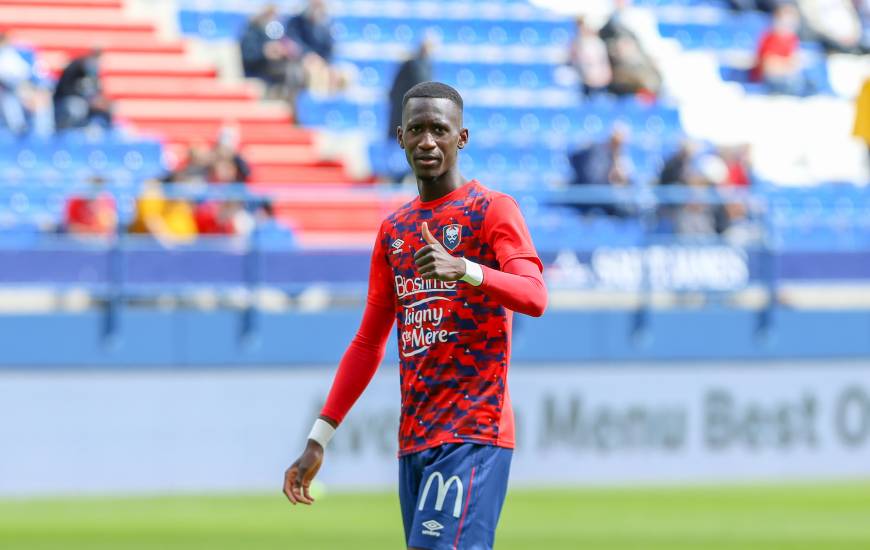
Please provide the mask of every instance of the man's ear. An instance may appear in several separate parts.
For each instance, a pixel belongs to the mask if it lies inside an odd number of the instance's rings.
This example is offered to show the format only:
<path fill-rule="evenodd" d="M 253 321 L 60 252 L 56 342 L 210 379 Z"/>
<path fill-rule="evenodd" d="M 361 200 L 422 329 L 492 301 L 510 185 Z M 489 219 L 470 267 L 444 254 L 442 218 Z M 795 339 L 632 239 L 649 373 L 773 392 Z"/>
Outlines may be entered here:
<path fill-rule="evenodd" d="M 460 149 L 465 147 L 468 142 L 469 136 L 469 130 L 466 128 L 462 128 L 459 133 L 459 139 L 458 146 Z"/>
<path fill-rule="evenodd" d="M 401 126 L 397 126 L 396 133 L 397 137 L 397 141 L 399 145 L 402 149 L 404 149 L 403 136 L 403 130 Z"/>

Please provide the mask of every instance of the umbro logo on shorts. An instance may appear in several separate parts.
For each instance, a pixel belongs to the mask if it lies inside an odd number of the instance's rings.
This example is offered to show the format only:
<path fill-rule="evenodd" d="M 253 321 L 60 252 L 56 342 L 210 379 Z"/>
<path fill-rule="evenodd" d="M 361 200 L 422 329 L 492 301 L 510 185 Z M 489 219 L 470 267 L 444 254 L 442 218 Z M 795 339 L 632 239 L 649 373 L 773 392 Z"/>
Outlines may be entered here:
<path fill-rule="evenodd" d="M 434 520 L 429 520 L 422 523 L 424 529 L 422 532 L 422 534 L 436 537 L 440 537 L 439 530 L 443 529 L 443 525 L 438 522 Z"/>

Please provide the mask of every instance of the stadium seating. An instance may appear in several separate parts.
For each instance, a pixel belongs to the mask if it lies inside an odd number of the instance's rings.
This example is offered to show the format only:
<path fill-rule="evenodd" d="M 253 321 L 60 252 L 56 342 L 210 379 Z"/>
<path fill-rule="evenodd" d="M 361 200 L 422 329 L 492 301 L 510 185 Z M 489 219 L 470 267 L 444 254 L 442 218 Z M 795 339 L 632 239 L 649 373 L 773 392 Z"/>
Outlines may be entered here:
<path fill-rule="evenodd" d="M 790 250 L 865 250 L 870 248 L 870 196 L 867 191 L 846 183 L 819 186 L 811 189 L 800 188 L 796 189 L 773 187 L 767 192 L 770 214 L 769 218 L 777 246 Z"/>
<path fill-rule="evenodd" d="M 162 146 L 158 141 L 132 137 L 116 131 L 94 135 L 81 131 L 67 131 L 50 139 L 36 138 L 19 138 L 0 132 L 3 153 L 0 157 L 0 176 L 4 183 L 0 188 L 0 226 L 4 231 L 4 243 L 15 241 L 19 236 L 18 231 L 24 228 L 54 230 L 62 225 L 65 197 L 76 190 L 89 189 L 90 181 L 99 180 L 105 182 L 106 188 L 125 196 L 124 204 L 131 204 L 145 179 L 162 176 L 167 171 Z"/>
<path fill-rule="evenodd" d="M 754 52 L 762 33 L 769 27 L 770 17 L 756 12 L 745 12 L 735 16 L 728 11 L 705 11 L 708 16 L 702 21 L 691 20 L 691 11 L 680 10 L 675 20 L 660 20 L 659 31 L 663 37 L 677 39 L 684 48 L 702 48 L 718 50 L 736 50 L 744 52 Z"/>
<path fill-rule="evenodd" d="M 369 160 L 376 174 L 399 173 L 405 171 L 405 160 L 386 139 L 386 115 L 385 92 L 392 82 L 398 59 L 417 44 L 424 34 L 439 36 L 442 45 L 439 50 L 447 55 L 435 62 L 434 77 L 463 89 L 467 100 L 466 122 L 474 130 L 472 145 L 462 157 L 463 167 L 486 167 L 489 184 L 507 188 L 562 184 L 569 175 L 565 147 L 604 136 L 621 111 L 630 125 L 673 143 L 679 128 L 678 114 L 672 109 L 640 108 L 621 110 L 609 102 L 580 112 L 576 82 L 565 83 L 558 73 L 573 27 L 573 22 L 534 8 L 523 2 L 452 3 L 449 10 L 438 8 L 431 2 L 390 3 L 387 10 L 384 3 L 343 2 L 333 6 L 339 60 L 355 64 L 359 72 L 356 88 L 345 97 L 325 99 L 303 94 L 298 101 L 300 122 L 307 127 L 321 128 L 334 132 L 361 131 L 370 139 Z M 205 11 L 195 2 L 182 2 L 178 20 L 181 31 L 211 40 L 235 40 L 250 13 L 262 3 L 242 5 L 232 2 L 216 2 Z M 541 108 L 505 108 L 503 101 L 508 92 L 518 104 L 541 104 Z M 510 147 L 492 145 L 500 137 L 511 141 Z M 523 52 L 506 64 L 506 51 Z M 292 13 L 294 5 L 284 3 L 285 13 Z M 640 176 L 648 180 L 649 169 Z"/>
<path fill-rule="evenodd" d="M 8 30 L 13 41 L 33 48 L 37 53 L 42 68 L 56 77 L 71 58 L 98 46 L 102 48 L 101 72 L 107 96 L 116 102 L 116 117 L 121 123 L 163 140 L 175 148 L 196 140 L 214 141 L 219 127 L 228 123 L 239 127 L 242 147 L 261 145 L 297 147 L 305 146 L 309 148 L 305 162 L 296 162 L 299 154 L 287 154 L 287 162 L 273 157 L 269 163 L 259 166 L 254 162 L 254 180 L 291 181 L 306 183 L 349 179 L 344 171 L 336 168 L 336 162 L 320 163 L 311 135 L 292 126 L 292 121 L 283 105 L 262 103 L 258 100 L 259 89 L 248 83 L 227 84 L 216 80 L 217 71 L 214 66 L 191 60 L 182 40 L 163 40 L 157 35 L 154 23 L 145 19 L 134 19 L 122 12 L 122 2 L 88 0 L 51 2 L 35 0 L 19 0 L 0 4 L 0 29 Z"/>
<path fill-rule="evenodd" d="M 590 142 L 604 139 L 617 122 L 632 130 L 627 146 L 640 190 L 655 180 L 663 163 L 685 135 L 682 112 L 667 97 L 656 102 L 602 98 L 584 102 L 564 63 L 566 47 L 574 32 L 572 20 L 539 9 L 524 1 L 446 2 L 419 0 L 411 2 L 350 0 L 333 4 L 338 61 L 354 64 L 358 70 L 355 87 L 338 97 L 325 98 L 302 94 L 299 100 L 299 127 L 293 126 L 282 105 L 258 101 L 261 89 L 253 82 L 216 80 L 217 67 L 190 60 L 184 40 L 159 38 L 151 20 L 129 18 L 121 10 L 121 0 L 17 0 L 0 3 L 0 28 L 9 29 L 15 42 L 32 47 L 42 66 L 55 76 L 71 58 L 98 44 L 104 48 L 103 76 L 106 94 L 116 101 L 118 119 L 144 138 L 110 137 L 103 143 L 75 143 L 65 140 L 20 142 L 5 149 L 0 162 L 3 178 L 17 186 L 35 178 L 52 185 L 68 185 L 91 174 L 108 175 L 131 188 L 176 162 L 191 141 L 213 141 L 224 123 L 238 127 L 241 150 L 253 165 L 252 188 L 255 192 L 287 192 L 277 206 L 279 215 L 303 231 L 307 243 L 369 243 L 373 222 L 388 204 L 378 192 L 349 189 L 351 179 L 342 161 L 321 159 L 317 153 L 317 131 L 341 140 L 345 134 L 366 138 L 369 164 L 375 173 L 396 175 L 407 171 L 403 153 L 388 139 L 386 94 L 399 63 L 427 32 L 442 39 L 434 63 L 435 78 L 460 87 L 466 99 L 466 125 L 472 128 L 472 141 L 461 157 L 463 169 L 497 187 L 530 194 L 542 188 L 558 190 L 572 177 L 566 153 Z M 740 83 L 746 92 L 761 93 L 764 89 L 747 81 L 747 70 L 757 39 L 769 23 L 769 15 L 733 12 L 721 1 L 681 0 L 640 0 L 634 4 L 651 8 L 661 37 L 674 39 L 684 51 L 710 53 L 718 60 L 721 79 Z M 812 201 L 780 196 L 777 186 L 761 186 L 758 191 L 770 196 L 772 225 L 785 245 L 830 242 L 834 246 L 858 246 L 862 197 L 824 195 L 819 201 L 841 205 L 810 217 Z M 201 40 L 235 41 L 248 17 L 266 1 L 212 0 L 179 0 L 178 27 L 182 34 Z M 561 223 L 562 233 L 589 233 L 589 221 L 540 201 L 530 222 L 540 232 Z M 831 93 L 824 54 L 816 43 L 804 43 L 803 50 L 819 92 Z M 603 221 L 591 229 L 608 239 L 631 241 L 638 229 L 631 224 Z M 330 203 L 318 208 L 307 198 L 310 185 L 323 186 L 320 196 Z M 291 0 L 278 2 L 284 13 L 294 13 L 304 2 Z M 843 221 L 829 223 L 831 231 L 819 229 L 832 217 Z"/>
<path fill-rule="evenodd" d="M 73 182 L 93 176 L 109 176 L 113 179 L 133 183 L 144 179 L 163 175 L 165 170 L 160 143 L 155 141 L 129 141 L 123 138 L 106 137 L 94 143 L 63 136 L 58 139 L 45 141 L 39 139 L 20 141 L 4 146 L 4 154 L 0 159 L 4 177 L 7 183 L 18 182 L 27 183 L 27 175 L 36 173 L 39 181 L 66 181 Z"/>
<path fill-rule="evenodd" d="M 753 11 L 735 13 L 724 6 L 711 5 L 670 3 L 671 7 L 676 6 L 682 9 L 664 9 L 659 11 L 658 30 L 663 37 L 676 39 L 685 49 L 712 51 L 719 58 L 721 75 L 724 80 L 738 82 L 750 93 L 767 93 L 764 87 L 751 82 L 748 76 L 749 70 L 755 61 L 755 52 L 763 32 L 770 27 L 771 19 L 769 15 Z M 803 40 L 801 46 L 807 77 L 813 84 L 815 94 L 832 93 L 827 73 L 827 60 L 819 43 Z"/>

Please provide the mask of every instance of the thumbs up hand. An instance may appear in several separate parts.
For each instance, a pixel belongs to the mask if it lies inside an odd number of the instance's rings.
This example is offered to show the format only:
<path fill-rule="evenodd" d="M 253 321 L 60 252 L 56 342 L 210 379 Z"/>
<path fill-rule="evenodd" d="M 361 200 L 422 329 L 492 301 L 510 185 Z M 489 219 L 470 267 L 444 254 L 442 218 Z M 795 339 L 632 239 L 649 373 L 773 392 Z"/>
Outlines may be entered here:
<path fill-rule="evenodd" d="M 430 245 L 441 245 L 435 238 L 430 231 L 428 227 L 428 223 L 424 221 L 422 224 L 422 235 L 424 242 Z"/>
<path fill-rule="evenodd" d="M 414 261 L 421 276 L 425 279 L 435 279 L 443 281 L 457 281 L 465 275 L 466 267 L 462 259 L 451 255 L 432 234 L 429 229 L 427 222 L 422 222 L 422 238 L 426 245 L 417 251 L 414 256 Z"/>

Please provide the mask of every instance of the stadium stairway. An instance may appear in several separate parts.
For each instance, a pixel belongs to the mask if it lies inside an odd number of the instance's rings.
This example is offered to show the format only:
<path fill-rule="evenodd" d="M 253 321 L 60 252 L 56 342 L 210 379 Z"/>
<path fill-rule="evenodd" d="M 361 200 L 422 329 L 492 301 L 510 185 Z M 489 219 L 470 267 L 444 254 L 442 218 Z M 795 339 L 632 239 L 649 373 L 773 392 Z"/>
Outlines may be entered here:
<path fill-rule="evenodd" d="M 252 166 L 251 187 L 258 191 L 268 192 L 277 188 L 316 186 L 320 188 L 320 201 L 305 200 L 306 191 L 301 190 L 303 207 L 295 207 L 292 201 L 276 205 L 279 215 L 306 234 L 303 242 L 366 241 L 379 220 L 371 222 L 371 212 L 381 213 L 380 201 L 370 197 L 366 206 L 346 216 L 338 215 L 335 205 L 358 204 L 360 197 L 348 199 L 341 188 L 351 181 L 343 162 L 319 158 L 315 131 L 294 126 L 292 118 L 283 103 L 259 101 L 259 87 L 247 81 L 231 82 L 219 81 L 216 67 L 193 60 L 183 39 L 166 40 L 160 37 L 152 20 L 130 17 L 124 10 L 123 0 L 0 0 L 0 29 L 8 32 L 15 43 L 32 48 L 44 70 L 56 78 L 71 59 L 99 46 L 104 51 L 101 68 L 105 92 L 115 103 L 117 121 L 139 133 L 159 138 L 165 143 L 170 166 L 184 158 L 184 151 L 190 142 L 212 143 L 226 124 L 238 129 L 240 150 Z M 316 206 L 325 203 L 323 193 L 336 195 L 322 213 Z"/>
<path fill-rule="evenodd" d="M 574 30 L 573 19 L 538 8 L 525 1 L 487 0 L 476 2 L 391 1 L 350 0 L 331 4 L 337 61 L 356 67 L 355 83 L 348 92 L 327 98 L 301 93 L 299 100 L 300 123 L 331 134 L 360 136 L 368 145 L 368 165 L 374 173 L 396 177 L 408 171 L 403 152 L 385 134 L 387 114 L 386 94 L 397 68 L 425 35 L 439 37 L 433 64 L 434 78 L 460 88 L 465 100 L 465 121 L 473 130 L 472 145 L 461 155 L 462 169 L 468 174 L 480 174 L 486 184 L 513 192 L 529 192 L 539 188 L 560 187 L 571 177 L 566 151 L 605 137 L 618 120 L 631 128 L 633 135 L 631 155 L 640 182 L 651 180 L 661 164 L 662 150 L 671 151 L 681 136 L 679 114 L 672 106 L 630 98 L 624 101 L 608 98 L 583 103 L 579 97 L 575 71 L 565 65 L 566 50 Z M 178 27 L 183 34 L 218 43 L 234 40 L 249 16 L 266 0 L 214 0 L 205 5 L 193 0 L 179 0 Z M 364 226 L 365 212 L 375 212 L 377 208 L 357 206 L 345 209 Z M 288 0 L 278 3 L 285 16 L 299 9 L 297 3 Z M 299 217 L 312 224 L 305 212 Z"/>
<path fill-rule="evenodd" d="M 228 83 L 218 81 L 216 67 L 190 60 L 183 41 L 164 41 L 157 36 L 155 26 L 149 21 L 129 18 L 124 12 L 121 0 L 1 0 L 0 5 L 0 28 L 8 30 L 14 41 L 34 47 L 45 70 L 57 76 L 70 59 L 98 46 L 104 50 L 101 70 L 107 95 L 116 102 L 116 113 L 119 120 L 145 132 L 161 136 L 172 151 L 193 141 L 213 141 L 222 125 L 230 124 L 239 126 L 243 153 L 252 146 L 253 182 L 311 183 L 348 181 L 341 163 L 317 161 L 311 132 L 293 127 L 291 118 L 284 105 L 258 101 L 258 90 L 248 82 Z M 288 147 L 288 155 L 281 154 L 281 146 Z M 269 154 L 264 156 L 262 148 L 268 146 Z"/>

